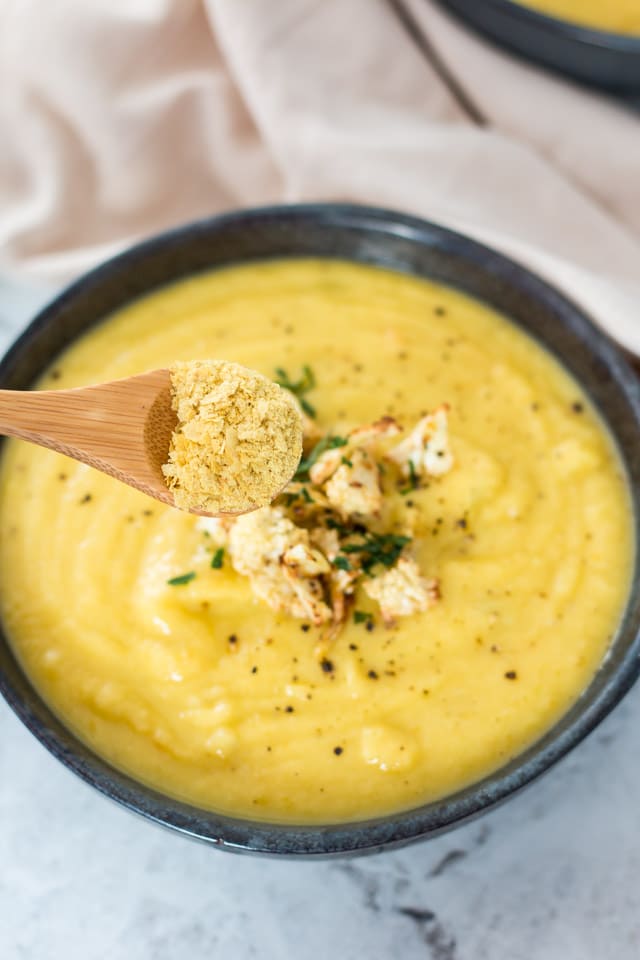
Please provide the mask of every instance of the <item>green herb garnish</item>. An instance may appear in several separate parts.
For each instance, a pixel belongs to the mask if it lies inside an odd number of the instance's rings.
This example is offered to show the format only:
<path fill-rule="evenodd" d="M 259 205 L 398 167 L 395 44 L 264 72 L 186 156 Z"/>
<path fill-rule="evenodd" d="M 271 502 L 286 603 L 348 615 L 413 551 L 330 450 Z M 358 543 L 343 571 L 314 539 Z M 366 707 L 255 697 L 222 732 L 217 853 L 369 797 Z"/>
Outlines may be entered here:
<path fill-rule="evenodd" d="M 221 569 L 223 565 L 225 551 L 223 547 L 218 548 L 212 556 L 210 567 L 214 569 Z"/>
<path fill-rule="evenodd" d="M 341 463 L 351 468 L 353 467 L 353 464 L 351 460 L 344 456 L 342 456 L 341 459 Z"/>
<path fill-rule="evenodd" d="M 337 568 L 344 571 L 349 571 L 352 569 L 349 561 L 347 557 L 339 554 L 333 559 L 332 564 Z"/>
<path fill-rule="evenodd" d="M 300 490 L 283 493 L 285 505 L 287 508 L 292 506 L 295 502 L 301 498 L 307 503 L 311 504 L 315 502 L 311 496 L 307 488 L 303 486 Z"/>
<path fill-rule="evenodd" d="M 196 572 L 192 571 L 184 574 L 167 580 L 167 584 L 173 586 L 177 586 L 184 585 L 192 581 L 196 576 Z"/>
<path fill-rule="evenodd" d="M 405 495 L 417 489 L 418 489 L 420 481 L 414 465 L 413 461 L 410 457 L 408 461 L 409 473 L 409 485 L 400 491 L 402 495 Z"/>
<path fill-rule="evenodd" d="M 368 622 L 372 620 L 373 616 L 370 612 L 355 610 L 353 617 L 354 623 L 359 624 Z"/>
<path fill-rule="evenodd" d="M 390 568 L 396 563 L 406 545 L 411 542 L 411 538 L 393 534 L 384 534 L 368 533 L 361 543 L 352 543 L 343 545 L 342 550 L 345 553 L 360 554 L 360 564 L 364 573 L 370 575 L 375 567 L 379 565 Z"/>
<path fill-rule="evenodd" d="M 311 418 L 315 418 L 316 411 L 312 404 L 311 405 L 304 395 L 316 387 L 315 375 L 309 365 L 304 365 L 302 369 L 302 375 L 300 379 L 296 381 L 291 380 L 286 371 L 282 368 L 276 368 L 277 383 L 283 388 L 288 390 L 296 396 L 304 412 Z"/>
<path fill-rule="evenodd" d="M 325 525 L 328 529 L 332 530 L 336 530 L 340 534 L 346 534 L 350 532 L 349 527 L 346 525 L 338 521 L 335 517 L 327 516 L 325 519 Z"/>
<path fill-rule="evenodd" d="M 327 435 L 318 442 L 307 457 L 303 457 L 294 476 L 294 480 L 307 480 L 310 468 L 314 465 L 321 455 L 328 450 L 348 445 L 348 439 L 343 437 L 337 436 Z"/>

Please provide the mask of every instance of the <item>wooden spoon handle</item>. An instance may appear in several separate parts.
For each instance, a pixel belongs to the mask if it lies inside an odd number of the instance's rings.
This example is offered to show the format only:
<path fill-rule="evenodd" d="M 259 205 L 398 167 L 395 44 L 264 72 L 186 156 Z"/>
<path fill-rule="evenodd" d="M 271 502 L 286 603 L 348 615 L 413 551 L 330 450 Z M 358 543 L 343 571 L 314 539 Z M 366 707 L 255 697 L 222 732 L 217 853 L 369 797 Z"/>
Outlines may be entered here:
<path fill-rule="evenodd" d="M 85 389 L 76 391 L 16 391 L 0 390 L 0 434 L 16 437 L 65 452 L 62 448 L 75 449 L 86 433 L 90 442 L 102 442 L 101 434 L 104 424 L 108 422 L 104 408 L 89 395 L 90 391 Z"/>
<path fill-rule="evenodd" d="M 0 433 L 33 442 L 71 457 L 127 482 L 134 476 L 139 481 L 135 485 L 157 497 L 158 480 L 162 479 L 161 466 L 166 460 L 172 430 L 177 422 L 171 407 L 169 370 L 157 370 L 140 376 L 89 387 L 57 391 L 14 391 L 0 390 Z M 166 502 L 173 503 L 172 498 L 167 488 Z"/>

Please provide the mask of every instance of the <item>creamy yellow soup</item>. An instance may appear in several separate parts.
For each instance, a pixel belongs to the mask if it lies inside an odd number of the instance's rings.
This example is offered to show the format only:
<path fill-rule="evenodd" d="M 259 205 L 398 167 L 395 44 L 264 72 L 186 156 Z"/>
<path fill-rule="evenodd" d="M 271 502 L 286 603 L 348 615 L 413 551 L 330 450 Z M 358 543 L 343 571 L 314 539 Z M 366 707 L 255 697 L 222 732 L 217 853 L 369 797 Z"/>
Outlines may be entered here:
<path fill-rule="evenodd" d="M 318 388 L 310 394 L 322 428 L 339 432 L 388 412 L 409 426 L 425 411 L 447 401 L 455 466 L 448 474 L 403 498 L 398 510 L 413 511 L 419 565 L 440 581 L 442 598 L 434 608 L 386 627 L 350 620 L 327 654 L 333 669 L 328 673 L 317 657 L 319 629 L 275 613 L 253 596 L 249 582 L 229 568 L 211 569 L 211 548 L 193 516 L 162 505 L 95 471 L 44 449 L 13 441 L 4 454 L 0 477 L 1 614 L 20 661 L 46 700 L 80 737 L 116 766 L 171 795 L 218 811 L 282 822 L 335 822 L 398 811 L 449 794 L 499 767 L 546 731 L 584 690 L 604 656 L 627 596 L 633 551 L 626 482 L 612 443 L 579 387 L 548 354 L 504 318 L 452 289 L 379 269 L 330 261 L 284 261 L 220 270 L 178 283 L 131 304 L 77 341 L 54 363 L 39 387 L 68 387 L 111 379 L 184 360 L 212 357 L 235 361 L 273 376 L 275 366 L 295 371 L 312 364 Z M 198 575 L 187 583 L 168 584 L 188 570 Z M 372 611 L 371 601 L 358 596 L 356 607 Z"/>
<path fill-rule="evenodd" d="M 522 5 L 551 16 L 599 30 L 621 34 L 640 35 L 640 3 L 636 0 L 516 0 Z"/>

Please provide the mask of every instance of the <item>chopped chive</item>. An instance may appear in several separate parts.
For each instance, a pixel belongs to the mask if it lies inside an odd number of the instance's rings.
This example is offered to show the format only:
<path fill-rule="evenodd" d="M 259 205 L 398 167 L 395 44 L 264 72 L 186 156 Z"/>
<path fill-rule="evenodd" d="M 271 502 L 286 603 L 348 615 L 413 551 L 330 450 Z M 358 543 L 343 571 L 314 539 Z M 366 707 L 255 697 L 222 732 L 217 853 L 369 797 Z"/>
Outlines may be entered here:
<path fill-rule="evenodd" d="M 318 442 L 306 458 L 303 457 L 295 474 L 294 479 L 299 480 L 306 480 L 310 469 L 316 462 L 322 454 L 328 450 L 348 445 L 348 439 L 343 437 L 327 435 Z"/>
<path fill-rule="evenodd" d="M 192 581 L 196 577 L 196 573 L 193 571 L 184 574 L 167 580 L 167 584 L 174 586 L 184 585 Z"/>
<path fill-rule="evenodd" d="M 305 394 L 316 387 L 316 381 L 314 373 L 309 365 L 304 365 L 302 369 L 302 375 L 300 379 L 296 381 L 291 380 L 285 369 L 278 367 L 275 370 L 277 379 L 276 381 L 283 389 L 287 389 L 296 396 L 303 410 L 310 418 L 316 418 L 316 411 L 312 404 L 306 399 Z"/>
<path fill-rule="evenodd" d="M 225 551 L 223 547 L 218 548 L 212 556 L 210 567 L 214 569 L 221 569 L 223 565 Z"/>
<path fill-rule="evenodd" d="M 342 456 L 341 459 L 341 463 L 351 468 L 353 467 L 353 463 L 351 460 L 344 456 Z"/>
<path fill-rule="evenodd" d="M 341 570 L 346 571 L 351 571 L 351 565 L 348 558 L 342 555 L 337 555 L 332 562 L 335 567 Z"/>
<path fill-rule="evenodd" d="M 380 565 L 388 569 L 392 567 L 399 558 L 405 546 L 412 541 L 409 537 L 391 534 L 379 534 L 368 532 L 363 538 L 362 542 L 345 544 L 341 550 L 346 554 L 360 554 L 360 564 L 365 574 L 370 575 L 375 566 Z"/>
<path fill-rule="evenodd" d="M 353 619 L 356 624 L 366 623 L 373 619 L 373 615 L 369 612 L 365 611 L 355 610 L 354 612 Z"/>
<path fill-rule="evenodd" d="M 410 457 L 408 461 L 409 475 L 409 481 L 408 485 L 400 489 L 400 493 L 404 496 L 420 487 L 420 480 L 415 468 L 415 464 Z"/>

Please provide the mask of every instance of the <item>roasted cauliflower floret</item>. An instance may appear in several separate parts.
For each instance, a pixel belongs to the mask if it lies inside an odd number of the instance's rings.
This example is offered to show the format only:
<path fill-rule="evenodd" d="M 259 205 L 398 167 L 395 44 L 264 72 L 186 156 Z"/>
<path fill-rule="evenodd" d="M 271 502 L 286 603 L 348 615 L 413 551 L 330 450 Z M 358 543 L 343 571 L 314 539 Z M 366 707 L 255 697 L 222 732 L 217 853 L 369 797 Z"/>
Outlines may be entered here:
<path fill-rule="evenodd" d="M 226 546 L 229 538 L 229 533 L 234 521 L 234 517 L 198 517 L 196 523 L 196 527 L 210 538 L 210 541 L 217 547 L 222 547 Z"/>
<path fill-rule="evenodd" d="M 439 476 L 451 469 L 452 461 L 447 432 L 447 406 L 442 406 L 420 420 L 402 442 L 387 452 L 389 444 L 383 442 L 401 432 L 396 420 L 389 416 L 353 430 L 345 438 L 327 434 L 320 437 L 319 458 L 299 472 L 306 479 L 291 481 L 275 504 L 236 518 L 199 520 L 199 527 L 207 532 L 216 546 L 226 545 L 233 569 L 248 578 L 253 592 L 273 609 L 324 626 L 321 639 L 322 650 L 338 634 L 349 615 L 360 587 L 379 605 L 384 624 L 392 625 L 396 618 L 427 610 L 438 598 L 438 581 L 423 578 L 415 560 L 403 554 L 412 536 L 384 530 L 383 460 L 394 462 L 406 477 Z M 312 462 L 318 430 L 310 420 L 305 425 L 305 457 Z M 397 481 L 397 470 L 390 470 L 391 484 Z"/>
<path fill-rule="evenodd" d="M 314 625 L 318 626 L 331 621 L 333 616 L 331 608 L 327 605 L 324 599 L 324 591 L 321 581 L 315 578 L 305 578 L 297 576 L 291 569 L 285 566 L 281 570 L 294 599 L 290 600 L 283 598 L 280 606 L 275 607 L 275 596 L 270 605 L 275 608 L 289 612 L 292 616 L 303 619 L 309 619 Z M 277 595 L 282 598 L 282 590 Z"/>
<path fill-rule="evenodd" d="M 350 459 L 338 467 L 326 484 L 325 491 L 329 503 L 345 517 L 352 515 L 365 516 L 378 515 L 382 506 L 383 497 L 380 481 L 380 471 L 378 466 L 366 451 L 358 448 L 350 455 Z"/>
<path fill-rule="evenodd" d="M 385 416 L 379 420 L 367 425 L 355 429 L 346 436 L 346 444 L 329 449 L 322 453 L 310 470 L 310 479 L 314 485 L 323 485 L 342 464 L 345 459 L 352 459 L 352 454 L 359 449 L 366 451 L 370 450 L 376 443 L 387 437 L 396 435 L 401 430 L 395 419 L 389 416 Z"/>
<path fill-rule="evenodd" d="M 279 563 L 285 552 L 298 544 L 308 544 L 308 533 L 288 519 L 281 507 L 268 506 L 238 517 L 231 528 L 229 536 L 229 549 L 234 568 L 240 573 L 249 576 L 253 573 L 260 573 L 267 563 Z"/>
<path fill-rule="evenodd" d="M 391 415 L 386 415 L 370 424 L 364 425 L 353 430 L 348 436 L 349 444 L 353 447 L 362 447 L 366 449 L 370 448 L 383 439 L 397 435 L 401 430 L 400 426 L 396 420 Z"/>
<path fill-rule="evenodd" d="M 363 582 L 363 589 L 370 597 L 378 602 L 384 622 L 388 625 L 393 623 L 398 617 L 407 616 L 417 612 L 425 611 L 439 599 L 438 581 L 431 579 L 427 579 L 422 576 L 415 560 L 408 558 L 401 558 L 394 567 L 377 576 Z"/>
<path fill-rule="evenodd" d="M 332 620 L 332 612 L 323 599 L 324 593 L 320 580 L 313 578 L 308 579 L 296 577 L 286 566 L 269 566 L 264 572 L 250 576 L 249 581 L 253 592 L 273 610 L 284 613 L 295 618 L 309 620 L 317 627 Z"/>
<path fill-rule="evenodd" d="M 300 542 L 286 550 L 282 558 L 283 564 L 295 575 L 306 577 L 313 577 L 329 572 L 330 566 L 326 557 L 318 550 L 304 543 Z"/>
<path fill-rule="evenodd" d="M 325 557 L 310 544 L 308 531 L 293 524 L 279 507 L 266 507 L 236 519 L 230 531 L 228 543 L 230 556 L 235 570 L 249 578 L 253 591 L 273 609 L 301 618 L 309 618 L 315 625 L 331 620 L 332 612 L 323 599 L 324 593 L 318 576 L 329 571 L 329 565 Z"/>
<path fill-rule="evenodd" d="M 333 562 L 341 551 L 339 537 L 335 530 L 322 527 L 311 530 L 311 538 L 313 543 L 320 547 L 330 564 L 330 571 L 327 576 L 330 603 L 333 613 L 333 623 L 337 627 L 343 623 L 345 619 L 356 588 L 356 584 L 361 572 L 355 563 L 351 563 L 350 569 L 346 570 L 334 566 Z"/>
<path fill-rule="evenodd" d="M 333 529 L 323 526 L 319 526 L 312 529 L 310 533 L 311 542 L 314 546 L 318 547 L 331 563 L 340 551 L 341 547 L 337 531 Z"/>
<path fill-rule="evenodd" d="M 444 404 L 419 421 L 409 435 L 387 454 L 387 458 L 399 465 L 404 476 L 408 477 L 413 473 L 418 477 L 441 476 L 448 472 L 453 464 L 453 457 L 449 446 L 447 416 L 448 407 Z"/>

